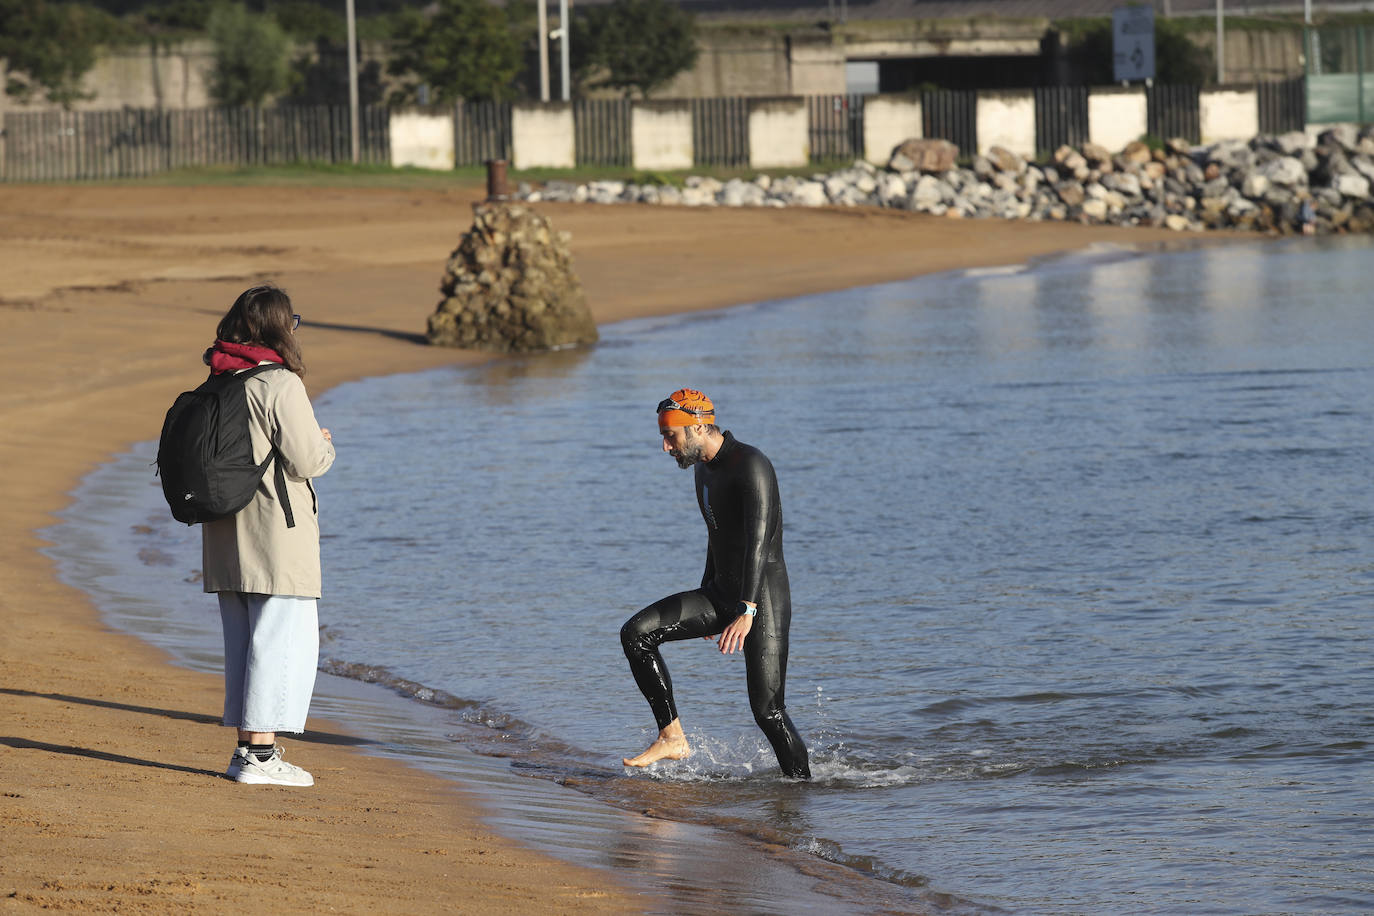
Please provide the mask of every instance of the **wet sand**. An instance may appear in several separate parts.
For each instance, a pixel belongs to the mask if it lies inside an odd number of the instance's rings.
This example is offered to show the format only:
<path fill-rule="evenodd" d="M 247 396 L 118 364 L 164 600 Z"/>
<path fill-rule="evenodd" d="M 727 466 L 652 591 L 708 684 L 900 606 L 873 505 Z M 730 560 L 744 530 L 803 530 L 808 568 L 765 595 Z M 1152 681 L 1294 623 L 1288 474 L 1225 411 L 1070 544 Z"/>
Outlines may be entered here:
<path fill-rule="evenodd" d="M 168 403 L 204 373 L 198 360 L 224 310 L 245 286 L 270 279 L 287 288 L 306 322 L 301 334 L 312 395 L 348 379 L 488 360 L 484 355 L 428 347 L 420 336 L 448 256 L 466 227 L 479 191 L 94 186 L 0 186 L 0 479 L 0 792 L 0 902 L 4 908 L 176 912 L 262 905 L 290 912 L 641 912 L 663 908 L 604 870 L 564 864 L 495 832 L 500 797 L 477 771 L 455 781 L 361 751 L 369 736 L 347 734 L 336 722 L 313 717 L 306 736 L 286 742 L 291 758 L 316 774 L 312 790 L 237 786 L 222 779 L 233 735 L 219 725 L 220 678 L 172 665 L 165 653 L 107 627 L 84 594 L 59 582 L 39 536 L 84 474 L 116 452 L 156 437 Z M 598 322 L 710 308 L 896 280 L 936 271 L 1014 263 L 1101 243 L 1146 247 L 1197 244 L 1198 238 L 1156 230 L 958 220 L 876 211 L 707 210 L 540 205 L 559 229 L 570 231 L 576 266 Z M 651 834 L 621 854 L 642 864 L 653 858 Z M 702 875 L 663 874 L 663 884 L 701 882 Z"/>

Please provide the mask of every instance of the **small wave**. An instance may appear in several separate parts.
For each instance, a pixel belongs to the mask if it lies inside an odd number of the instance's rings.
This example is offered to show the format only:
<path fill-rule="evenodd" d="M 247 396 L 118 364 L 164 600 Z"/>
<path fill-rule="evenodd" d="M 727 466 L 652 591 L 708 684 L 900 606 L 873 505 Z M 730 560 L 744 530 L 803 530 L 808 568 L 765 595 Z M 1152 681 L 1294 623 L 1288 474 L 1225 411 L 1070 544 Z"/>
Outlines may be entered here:
<path fill-rule="evenodd" d="M 1022 772 L 1029 772 L 1038 777 L 1048 777 L 1073 776 L 1096 771 L 1117 769 L 1146 762 L 1147 761 L 1122 758 L 1109 758 L 1098 760 L 1070 761 L 1027 768 Z"/>
<path fill-rule="evenodd" d="M 877 877 L 896 885 L 909 888 L 922 888 L 928 886 L 930 880 L 925 876 L 886 866 L 872 857 L 864 855 L 850 855 L 845 853 L 840 845 L 832 841 L 816 837 L 810 837 L 794 842 L 793 848 L 825 860 L 840 864 L 862 873 Z"/>
<path fill-rule="evenodd" d="M 743 735 L 731 742 L 688 731 L 688 738 L 692 748 L 691 756 L 683 760 L 663 760 L 643 770 L 626 767 L 626 772 L 641 773 L 657 780 L 692 782 L 714 782 L 730 779 L 746 779 L 762 773 L 780 779 L 776 760 L 771 751 L 758 739 Z"/>
<path fill-rule="evenodd" d="M 322 659 L 318 669 L 323 672 L 356 681 L 383 686 L 403 696 L 448 709 L 463 710 L 480 710 L 481 704 L 476 701 L 460 698 L 448 693 L 399 676 L 384 667 L 335 659 Z"/>
<path fill-rule="evenodd" d="M 1026 272 L 1029 268 L 1024 263 L 976 268 L 971 268 L 961 272 L 963 277 L 971 279 L 979 279 L 989 277 L 998 277 L 1018 274 Z"/>

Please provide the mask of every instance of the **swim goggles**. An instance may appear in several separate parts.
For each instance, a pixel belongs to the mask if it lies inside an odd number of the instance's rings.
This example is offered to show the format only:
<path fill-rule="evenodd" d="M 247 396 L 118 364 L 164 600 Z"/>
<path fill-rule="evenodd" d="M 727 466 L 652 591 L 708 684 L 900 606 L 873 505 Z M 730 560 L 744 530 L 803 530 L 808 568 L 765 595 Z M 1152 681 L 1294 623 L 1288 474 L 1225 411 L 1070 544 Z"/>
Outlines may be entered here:
<path fill-rule="evenodd" d="M 662 400 L 657 405 L 656 412 L 661 413 L 666 410 L 676 410 L 696 416 L 710 416 L 715 414 L 714 409 L 707 409 L 691 408 L 683 405 L 670 397 Z"/>

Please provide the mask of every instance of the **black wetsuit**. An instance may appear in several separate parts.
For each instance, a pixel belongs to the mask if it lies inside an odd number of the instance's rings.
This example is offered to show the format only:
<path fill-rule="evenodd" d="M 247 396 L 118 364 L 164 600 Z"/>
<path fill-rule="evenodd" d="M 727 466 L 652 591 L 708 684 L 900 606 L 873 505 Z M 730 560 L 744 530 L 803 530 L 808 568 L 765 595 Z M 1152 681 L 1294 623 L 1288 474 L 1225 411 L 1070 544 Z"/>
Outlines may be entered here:
<path fill-rule="evenodd" d="M 744 643 L 749 698 L 755 720 L 772 745 L 784 773 L 794 778 L 810 778 L 807 750 L 785 710 L 784 693 L 791 607 L 788 578 L 783 555 L 780 498 L 773 466 L 758 449 L 737 441 L 728 430 L 714 459 L 695 465 L 696 494 L 708 531 L 708 551 L 701 587 L 667 597 L 638 612 L 621 629 L 621 641 L 637 684 L 651 706 L 660 731 L 677 717 L 669 674 L 658 649 L 663 642 L 717 635 L 740 614 L 742 599 L 757 603 L 757 614 Z"/>

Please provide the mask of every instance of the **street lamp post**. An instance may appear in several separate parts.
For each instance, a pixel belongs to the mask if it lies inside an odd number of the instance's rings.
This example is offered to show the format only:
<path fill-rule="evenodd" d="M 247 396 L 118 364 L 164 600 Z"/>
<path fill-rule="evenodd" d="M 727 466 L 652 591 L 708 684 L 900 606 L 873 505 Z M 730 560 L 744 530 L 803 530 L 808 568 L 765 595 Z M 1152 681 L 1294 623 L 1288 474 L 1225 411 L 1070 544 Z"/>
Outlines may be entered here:
<path fill-rule="evenodd" d="M 570 74 L 569 51 L 570 43 L 569 39 L 568 0 L 559 0 L 561 67 L 561 96 L 563 101 L 568 101 L 570 97 Z"/>
<path fill-rule="evenodd" d="M 540 101 L 547 102 L 550 98 L 550 77 L 548 59 L 548 31 L 547 0 L 537 0 L 538 14 L 538 44 L 540 91 Z"/>
<path fill-rule="evenodd" d="M 351 160 L 355 165 L 360 161 L 359 103 L 357 54 L 356 21 L 354 0 L 346 0 L 348 59 Z"/>
<path fill-rule="evenodd" d="M 1224 84 L 1224 40 L 1223 17 L 1223 0 L 1216 0 L 1216 61 L 1217 73 L 1216 77 L 1218 85 Z"/>

